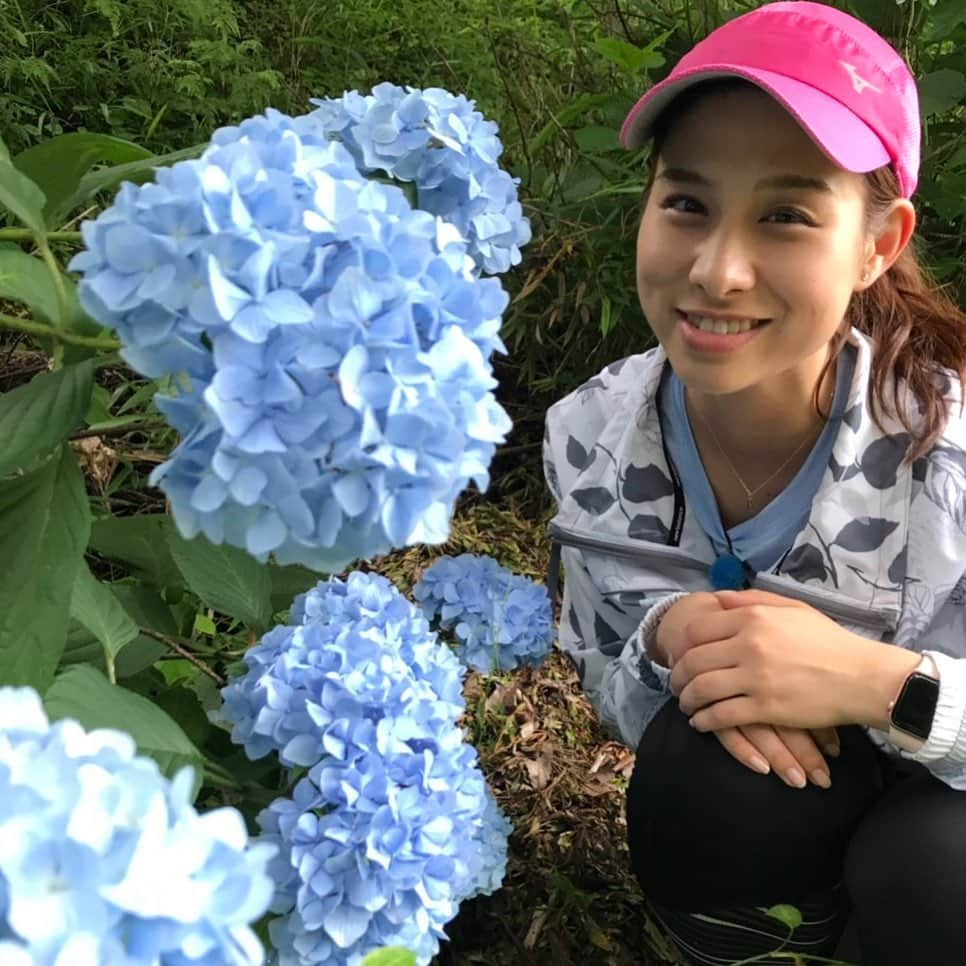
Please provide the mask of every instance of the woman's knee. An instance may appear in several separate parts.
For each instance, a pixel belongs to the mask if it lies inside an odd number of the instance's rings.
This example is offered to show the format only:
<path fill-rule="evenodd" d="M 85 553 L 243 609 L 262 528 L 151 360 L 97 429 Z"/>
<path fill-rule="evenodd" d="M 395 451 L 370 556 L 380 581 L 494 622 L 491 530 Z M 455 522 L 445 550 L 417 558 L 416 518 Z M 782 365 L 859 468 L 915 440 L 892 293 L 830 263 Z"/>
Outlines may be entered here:
<path fill-rule="evenodd" d="M 842 755 L 831 764 L 832 788 L 791 789 L 775 776 L 756 774 L 730 756 L 713 735 L 695 732 L 674 702 L 669 702 L 648 727 L 639 747 L 627 799 L 628 837 L 633 868 L 647 895 L 663 902 L 775 902 L 830 887 L 840 880 L 843 853 L 855 823 L 878 791 L 879 773 L 874 750 L 864 735 L 842 732 Z"/>
<path fill-rule="evenodd" d="M 848 847 L 845 862 L 845 882 L 856 913 L 864 959 L 874 965 L 928 961 L 933 949 L 938 952 L 966 945 L 966 821 L 966 793 L 950 788 L 923 771 L 890 790 L 860 823 Z"/>

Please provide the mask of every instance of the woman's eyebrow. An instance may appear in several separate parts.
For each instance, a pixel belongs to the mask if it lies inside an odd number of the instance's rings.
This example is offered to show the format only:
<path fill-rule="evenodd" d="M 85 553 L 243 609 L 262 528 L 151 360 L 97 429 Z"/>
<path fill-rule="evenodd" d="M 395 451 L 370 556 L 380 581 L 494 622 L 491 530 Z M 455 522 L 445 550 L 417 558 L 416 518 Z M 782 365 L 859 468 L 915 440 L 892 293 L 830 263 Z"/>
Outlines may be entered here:
<path fill-rule="evenodd" d="M 705 186 L 710 186 L 711 182 L 706 178 L 694 170 L 681 167 L 668 167 L 663 169 L 655 176 L 655 180 L 665 180 L 677 183 L 694 184 Z"/>
<path fill-rule="evenodd" d="M 809 190 L 829 194 L 835 193 L 829 183 L 820 178 L 795 174 L 782 174 L 763 179 L 756 183 L 755 190 L 776 189 L 788 189 Z"/>
<path fill-rule="evenodd" d="M 828 182 L 820 178 L 791 173 L 786 173 L 763 178 L 755 184 L 754 190 L 785 189 L 816 191 L 825 194 L 834 194 L 833 189 Z M 682 167 L 667 167 L 655 176 L 655 180 L 664 180 L 679 184 L 689 184 L 710 187 L 713 183 L 697 171 Z"/>

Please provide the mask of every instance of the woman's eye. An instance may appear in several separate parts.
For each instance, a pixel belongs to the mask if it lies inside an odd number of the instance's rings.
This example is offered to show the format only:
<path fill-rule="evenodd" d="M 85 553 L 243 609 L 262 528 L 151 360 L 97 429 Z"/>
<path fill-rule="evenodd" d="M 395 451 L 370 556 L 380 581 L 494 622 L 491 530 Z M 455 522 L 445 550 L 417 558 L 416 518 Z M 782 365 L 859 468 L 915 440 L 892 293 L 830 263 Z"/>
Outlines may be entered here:
<path fill-rule="evenodd" d="M 661 208 L 667 210 L 690 214 L 699 214 L 705 211 L 704 206 L 693 197 L 681 195 L 673 195 L 664 199 L 661 204 Z"/>
<path fill-rule="evenodd" d="M 814 226 L 813 220 L 802 211 L 792 208 L 782 208 L 774 211 L 767 215 L 765 219 L 775 224 L 800 224 L 810 226 Z"/>

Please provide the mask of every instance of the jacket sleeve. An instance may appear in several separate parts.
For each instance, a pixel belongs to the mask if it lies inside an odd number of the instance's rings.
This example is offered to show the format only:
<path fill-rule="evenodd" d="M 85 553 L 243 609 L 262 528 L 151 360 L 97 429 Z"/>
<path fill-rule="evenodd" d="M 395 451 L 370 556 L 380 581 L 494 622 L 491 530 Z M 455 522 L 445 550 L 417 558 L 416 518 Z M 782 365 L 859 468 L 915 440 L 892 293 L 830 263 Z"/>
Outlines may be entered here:
<path fill-rule="evenodd" d="M 670 696 L 667 670 L 651 662 L 643 649 L 639 632 L 642 617 L 660 598 L 645 600 L 631 610 L 617 609 L 600 594 L 577 549 L 564 546 L 561 556 L 565 578 L 559 637 L 560 648 L 574 661 L 583 688 L 609 734 L 636 749 L 646 726 Z M 560 504 L 573 477 L 573 466 L 567 458 L 566 447 L 574 445 L 567 429 L 567 399 L 548 412 L 543 452 L 545 478 L 556 503 Z M 591 422 L 582 411 L 581 431 L 586 432 Z"/>
<path fill-rule="evenodd" d="M 929 737 L 921 749 L 914 754 L 902 753 L 906 757 L 921 762 L 937 777 L 954 788 L 966 791 L 966 656 L 966 613 L 962 591 L 966 590 L 966 574 L 954 586 L 937 589 L 922 583 L 907 588 L 904 618 L 896 643 L 927 654 L 932 658 L 940 677 L 939 697 Z"/>
<path fill-rule="evenodd" d="M 643 646 L 639 622 L 624 636 L 617 636 L 613 616 L 580 563 L 578 551 L 567 548 L 563 553 L 566 575 L 559 638 L 561 648 L 575 663 L 582 686 L 607 732 L 633 749 L 637 746 L 648 724 L 670 697 L 668 670 L 650 661 Z M 660 597 L 643 603 L 647 610 L 659 602 Z"/>

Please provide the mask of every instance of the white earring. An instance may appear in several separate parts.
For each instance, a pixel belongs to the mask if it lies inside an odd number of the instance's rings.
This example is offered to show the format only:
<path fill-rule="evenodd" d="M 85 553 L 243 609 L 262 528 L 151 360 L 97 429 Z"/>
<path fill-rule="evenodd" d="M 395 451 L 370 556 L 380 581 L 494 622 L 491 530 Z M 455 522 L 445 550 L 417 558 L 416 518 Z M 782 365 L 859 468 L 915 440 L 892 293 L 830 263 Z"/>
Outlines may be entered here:
<path fill-rule="evenodd" d="M 871 270 L 867 269 L 863 271 L 861 277 L 861 281 L 864 283 L 869 281 L 872 275 Z"/>

